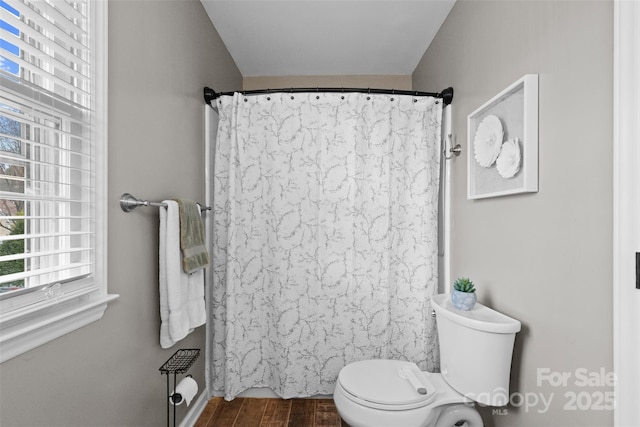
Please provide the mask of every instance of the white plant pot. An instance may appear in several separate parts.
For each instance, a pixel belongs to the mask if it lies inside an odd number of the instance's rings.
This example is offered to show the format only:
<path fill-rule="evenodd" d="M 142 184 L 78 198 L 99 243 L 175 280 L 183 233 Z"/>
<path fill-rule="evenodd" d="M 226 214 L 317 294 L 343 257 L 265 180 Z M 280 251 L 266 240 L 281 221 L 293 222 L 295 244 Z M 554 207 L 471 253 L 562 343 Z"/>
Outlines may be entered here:
<path fill-rule="evenodd" d="M 464 311 L 468 311 L 472 309 L 475 304 L 477 300 L 477 297 L 475 292 L 470 293 L 453 290 L 451 297 L 452 302 L 455 307 L 459 309 Z"/>

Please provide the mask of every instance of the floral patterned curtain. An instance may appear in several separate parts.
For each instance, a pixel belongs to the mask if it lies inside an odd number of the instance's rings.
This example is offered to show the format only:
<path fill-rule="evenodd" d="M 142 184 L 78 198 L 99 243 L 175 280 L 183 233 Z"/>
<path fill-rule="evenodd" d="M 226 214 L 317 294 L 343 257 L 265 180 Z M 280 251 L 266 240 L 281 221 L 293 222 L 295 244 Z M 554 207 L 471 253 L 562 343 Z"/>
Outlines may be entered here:
<path fill-rule="evenodd" d="M 214 171 L 213 284 L 210 319 L 212 365 L 208 370 L 214 390 L 229 400 L 250 387 L 268 387 L 284 398 L 332 393 L 339 370 L 352 361 L 375 358 L 390 358 L 414 361 L 423 369 L 436 369 L 438 353 L 434 321 L 430 314 L 430 298 L 437 290 L 437 203 L 438 199 L 442 102 L 436 98 L 387 95 L 308 93 L 222 97 L 218 99 L 219 121 Z"/>

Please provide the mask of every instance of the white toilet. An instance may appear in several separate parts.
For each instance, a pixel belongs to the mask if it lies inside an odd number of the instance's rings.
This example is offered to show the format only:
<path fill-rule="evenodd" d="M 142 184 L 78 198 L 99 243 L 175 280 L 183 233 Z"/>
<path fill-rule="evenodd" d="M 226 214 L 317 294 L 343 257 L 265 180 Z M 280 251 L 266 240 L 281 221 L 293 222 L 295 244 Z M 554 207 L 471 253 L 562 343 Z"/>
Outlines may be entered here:
<path fill-rule="evenodd" d="M 393 360 L 367 360 L 351 363 L 340 370 L 333 397 L 339 414 L 351 427 L 483 427 L 483 421 L 474 406 L 475 402 L 489 406 L 505 406 L 509 400 L 509 383 L 511 363 L 515 335 L 521 328 L 520 322 L 478 303 L 469 311 L 458 310 L 451 304 L 449 293 L 433 296 L 432 301 L 436 314 L 440 348 L 441 373 L 422 372 L 415 363 Z"/>

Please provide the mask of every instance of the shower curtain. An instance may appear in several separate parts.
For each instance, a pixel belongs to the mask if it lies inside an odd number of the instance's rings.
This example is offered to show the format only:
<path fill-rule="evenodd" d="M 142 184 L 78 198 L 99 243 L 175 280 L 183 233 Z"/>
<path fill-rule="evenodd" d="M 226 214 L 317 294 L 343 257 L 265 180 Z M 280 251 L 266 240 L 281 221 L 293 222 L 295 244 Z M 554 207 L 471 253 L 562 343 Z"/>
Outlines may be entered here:
<path fill-rule="evenodd" d="M 221 96 L 217 101 L 219 116 L 214 168 L 213 281 L 210 316 L 212 366 L 207 369 L 213 390 L 229 400 L 250 387 L 268 387 L 284 398 L 332 394 L 340 368 L 353 361 L 375 358 L 391 358 L 411 361 L 428 370 L 437 368 L 438 348 L 429 299 L 437 291 L 437 205 L 439 184 L 441 101 L 437 98 L 355 93 L 325 93 L 249 95 Z"/>

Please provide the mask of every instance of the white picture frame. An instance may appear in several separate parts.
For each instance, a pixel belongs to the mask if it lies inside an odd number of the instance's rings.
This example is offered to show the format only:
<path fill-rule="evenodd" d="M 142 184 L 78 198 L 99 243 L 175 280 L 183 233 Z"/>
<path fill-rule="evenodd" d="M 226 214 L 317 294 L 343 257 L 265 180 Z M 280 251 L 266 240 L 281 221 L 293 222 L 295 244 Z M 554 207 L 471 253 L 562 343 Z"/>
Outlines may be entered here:
<path fill-rule="evenodd" d="M 467 199 L 477 199 L 533 192 L 538 192 L 538 74 L 527 74 L 515 82 L 467 116 L 467 141 L 468 145 L 467 166 Z M 481 166 L 475 155 L 475 148 L 482 149 L 481 143 L 476 148 L 474 144 L 479 126 L 488 116 L 493 116 L 492 120 L 498 117 L 504 134 L 502 138 L 501 149 L 506 141 L 511 140 L 510 145 L 512 153 L 514 145 L 519 146 L 519 153 L 520 161 L 518 171 L 511 176 L 505 178 L 504 166 L 499 173 L 496 161 L 488 165 Z M 505 160 L 501 159 L 501 165 L 505 164 Z"/>

